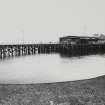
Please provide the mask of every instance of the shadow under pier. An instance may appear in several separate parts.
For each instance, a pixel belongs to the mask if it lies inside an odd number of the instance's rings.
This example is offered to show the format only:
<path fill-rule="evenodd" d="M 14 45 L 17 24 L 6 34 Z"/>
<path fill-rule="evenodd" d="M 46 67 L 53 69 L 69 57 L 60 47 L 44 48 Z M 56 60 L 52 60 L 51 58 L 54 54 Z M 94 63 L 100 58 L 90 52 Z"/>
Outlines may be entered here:
<path fill-rule="evenodd" d="M 89 55 L 104 54 L 105 52 L 105 44 L 86 44 L 82 45 L 84 44 L 76 45 L 72 45 L 70 44 L 66 45 L 62 44 L 64 45 L 61 44 L 59 49 L 60 51 L 59 50 L 60 56 L 65 57 L 69 57 L 80 56 Z"/>

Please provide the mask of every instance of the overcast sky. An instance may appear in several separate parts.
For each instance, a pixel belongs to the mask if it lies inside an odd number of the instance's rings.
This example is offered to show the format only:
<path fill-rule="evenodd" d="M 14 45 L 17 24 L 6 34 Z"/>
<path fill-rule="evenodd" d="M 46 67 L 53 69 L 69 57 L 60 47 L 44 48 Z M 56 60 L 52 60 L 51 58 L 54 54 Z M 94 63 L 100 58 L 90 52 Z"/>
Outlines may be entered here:
<path fill-rule="evenodd" d="M 38 42 L 43 41 L 41 42 L 52 41 L 57 41 L 60 36 L 73 35 L 84 35 L 96 33 L 105 33 L 105 0 L 0 0 L 0 41 L 3 42 L 14 42 L 25 41 L 29 42 L 34 41 Z"/>

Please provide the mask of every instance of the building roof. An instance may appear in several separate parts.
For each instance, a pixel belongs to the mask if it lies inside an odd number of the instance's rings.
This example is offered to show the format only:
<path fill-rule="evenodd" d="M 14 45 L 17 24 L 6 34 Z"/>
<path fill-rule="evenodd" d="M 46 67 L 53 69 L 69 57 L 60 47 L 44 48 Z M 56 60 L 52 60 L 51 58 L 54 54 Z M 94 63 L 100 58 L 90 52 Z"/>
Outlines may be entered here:
<path fill-rule="evenodd" d="M 99 39 L 99 37 L 95 37 L 85 36 L 67 36 L 63 37 L 60 37 L 60 39 L 70 39 L 68 38 L 73 39 Z"/>

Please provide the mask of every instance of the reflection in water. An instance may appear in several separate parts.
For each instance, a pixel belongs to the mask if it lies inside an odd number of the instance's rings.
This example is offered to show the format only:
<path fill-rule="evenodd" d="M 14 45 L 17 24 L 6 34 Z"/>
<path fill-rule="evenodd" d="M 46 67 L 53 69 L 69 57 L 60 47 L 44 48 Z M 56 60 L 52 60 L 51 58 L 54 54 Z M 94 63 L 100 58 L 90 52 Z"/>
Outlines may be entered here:
<path fill-rule="evenodd" d="M 0 82 L 3 83 L 32 83 L 53 82 L 68 81 L 81 79 L 85 79 L 94 77 L 98 76 L 103 75 L 105 74 L 104 68 L 105 62 L 105 56 L 103 55 L 93 55 L 87 56 L 69 57 L 68 55 L 54 54 L 37 54 L 35 55 L 25 56 L 14 58 L 2 60 L 0 63 Z"/>

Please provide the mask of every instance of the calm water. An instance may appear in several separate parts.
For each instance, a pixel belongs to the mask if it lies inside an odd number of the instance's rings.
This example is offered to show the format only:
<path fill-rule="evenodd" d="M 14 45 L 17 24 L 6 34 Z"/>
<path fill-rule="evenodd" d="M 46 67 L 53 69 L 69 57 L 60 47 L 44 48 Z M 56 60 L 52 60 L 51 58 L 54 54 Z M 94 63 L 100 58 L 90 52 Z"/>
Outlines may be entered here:
<path fill-rule="evenodd" d="M 0 83 L 40 83 L 51 82 L 66 81 L 77 80 L 90 78 L 100 76 L 105 74 L 105 56 L 103 55 L 95 55 L 78 57 L 74 57 L 70 58 L 66 57 L 62 57 L 58 54 L 42 54 L 38 55 L 28 56 L 4 60 L 0 61 Z"/>

